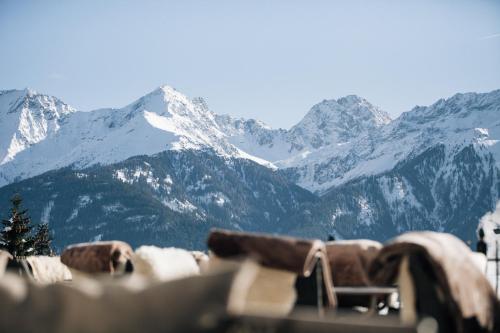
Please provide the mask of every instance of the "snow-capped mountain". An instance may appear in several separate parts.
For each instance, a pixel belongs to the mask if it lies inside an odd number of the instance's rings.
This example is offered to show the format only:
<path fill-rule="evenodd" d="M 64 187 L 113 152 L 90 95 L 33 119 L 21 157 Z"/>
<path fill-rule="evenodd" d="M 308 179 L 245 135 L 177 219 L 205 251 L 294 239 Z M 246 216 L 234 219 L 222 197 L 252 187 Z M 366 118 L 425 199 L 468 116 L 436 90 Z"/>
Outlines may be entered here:
<path fill-rule="evenodd" d="M 349 149 L 351 156 L 356 156 L 355 163 L 343 173 L 345 181 L 340 179 L 322 195 L 322 202 L 317 209 L 318 214 L 324 217 L 324 229 L 335 231 L 340 236 L 385 239 L 408 230 L 433 230 L 450 232 L 474 243 L 476 230 L 480 217 L 494 209 L 500 197 L 500 90 L 484 94 L 458 94 L 448 99 L 441 100 L 428 107 L 417 107 L 385 126 L 372 140 L 375 144 L 369 150 L 364 137 L 354 141 Z M 329 166 L 319 164 L 317 168 Z M 331 165 L 338 168 L 338 162 Z"/>
<path fill-rule="evenodd" d="M 249 155 L 227 142 L 215 121 L 215 116 L 198 100 L 191 100 L 171 87 L 163 86 L 121 109 L 101 109 L 89 112 L 76 111 L 56 99 L 32 92 L 8 91 L 2 92 L 0 108 L 7 105 L 0 112 L 5 113 L 9 116 L 0 121 L 0 133 L 5 136 L 5 142 L 13 142 L 5 148 L 5 157 L 0 167 L 0 186 L 19 180 L 35 176 L 47 171 L 69 166 L 81 168 L 97 164 L 108 164 L 122 161 L 132 156 L 153 154 L 168 150 L 197 149 L 213 149 L 222 156 L 247 158 L 269 166 L 273 166 L 267 162 Z"/>
<path fill-rule="evenodd" d="M 352 96 L 323 101 L 313 107 L 299 123 L 290 129 L 273 129 L 258 120 L 236 118 L 212 113 L 202 98 L 190 99 L 169 86 L 163 86 L 127 106 L 119 109 L 102 109 L 88 112 L 76 111 L 59 100 L 30 91 L 5 91 L 0 93 L 0 198 L 5 203 L 13 191 L 20 191 L 28 197 L 33 217 L 52 223 L 56 233 L 67 235 L 71 241 L 84 241 L 117 235 L 136 244 L 157 239 L 161 246 L 181 242 L 202 248 L 204 233 L 212 226 L 283 233 L 323 238 L 332 233 L 340 237 L 367 237 L 383 240 L 403 231 L 427 229 L 452 232 L 465 240 L 472 239 L 480 217 L 494 208 L 500 196 L 500 92 L 459 94 L 426 107 L 416 107 L 392 121 L 387 114 L 360 97 Z M 186 239 L 186 233 L 192 234 L 194 238 Z"/>
<path fill-rule="evenodd" d="M 447 145 L 475 143 L 487 147 L 498 158 L 500 149 L 495 140 L 499 139 L 499 91 L 483 94 L 458 94 L 446 100 L 441 100 L 428 107 L 417 107 L 392 121 L 388 115 L 362 98 L 353 95 L 334 100 L 326 100 L 313 106 L 303 119 L 289 130 L 273 129 L 259 121 L 239 119 L 211 112 L 202 98 L 190 99 L 171 87 L 163 86 L 121 109 L 104 109 L 88 112 L 77 111 L 55 98 L 37 94 L 31 90 L 17 91 L 4 91 L 0 93 L 0 128 L 2 135 L 0 146 L 0 185 L 70 165 L 81 168 L 96 164 L 110 164 L 137 155 L 150 155 L 166 150 L 198 149 L 209 148 L 224 156 L 248 158 L 265 165 L 279 167 L 296 183 L 314 192 L 322 193 L 332 187 L 362 176 L 380 173 L 391 169 L 398 163 L 412 154 L 417 154 L 439 141 Z"/>
<path fill-rule="evenodd" d="M 446 100 L 441 100 L 428 107 L 417 107 L 410 111 L 403 114 L 398 118 L 368 135 L 360 136 L 342 145 L 331 145 L 316 151 L 294 165 L 289 171 L 299 184 L 309 189 L 322 192 L 351 180 L 369 175 L 375 175 L 392 169 L 399 163 L 412 156 L 417 155 L 437 144 L 444 144 L 448 151 L 471 144 L 485 148 L 494 155 L 495 160 L 500 161 L 500 147 L 497 143 L 500 138 L 500 90 L 484 94 L 458 94 Z M 310 167 L 314 167 L 314 173 L 308 172 Z"/>
<path fill-rule="evenodd" d="M 87 112 L 77 111 L 53 98 L 31 92 L 7 91 L 2 94 L 4 105 L 17 105 L 20 95 L 25 97 L 23 111 L 32 120 L 37 113 L 53 115 L 52 131 L 41 131 L 42 125 L 26 131 L 22 114 L 19 120 L 7 119 L 0 129 L 7 134 L 5 142 L 12 141 L 9 149 L 16 154 L 5 153 L 6 157 L 0 167 L 0 185 L 31 177 L 47 171 L 69 166 L 81 168 L 97 164 L 108 164 L 118 162 L 135 155 L 150 155 L 166 150 L 211 148 L 222 156 L 247 158 L 269 167 L 279 166 L 297 184 L 312 191 L 320 193 L 331 187 L 354 178 L 347 173 L 357 174 L 353 170 L 372 153 L 377 143 L 376 138 L 391 120 L 387 114 L 360 97 L 352 95 L 336 100 L 325 100 L 312 107 L 303 119 L 289 130 L 273 129 L 256 120 L 237 119 L 212 113 L 201 98 L 190 99 L 171 87 L 163 86 L 121 109 L 103 109 Z M 19 136 L 10 128 L 16 121 L 20 123 L 19 128 L 32 136 L 22 136 L 30 144 L 19 145 Z M 52 104 L 33 103 L 27 100 L 51 100 Z"/>
<path fill-rule="evenodd" d="M 416 155 L 438 143 L 442 143 L 451 148 L 471 144 L 485 146 L 500 162 L 500 145 L 496 143 L 500 138 L 500 90 L 489 93 L 479 94 L 474 93 L 458 94 L 448 99 L 439 101 L 428 107 L 416 107 L 392 121 L 387 114 L 358 96 L 349 96 L 336 100 L 323 101 L 312 108 L 303 120 L 289 130 L 273 130 L 255 121 L 234 120 L 230 122 L 225 117 L 224 124 L 231 123 L 233 130 L 226 130 L 232 143 L 256 156 L 269 160 L 285 172 L 290 179 L 299 185 L 312 191 L 322 194 L 333 186 L 338 186 L 359 177 L 378 174 L 392 169 L 400 162 L 412 155 Z"/>
<path fill-rule="evenodd" d="M 288 173 L 296 183 L 312 191 L 320 191 L 332 186 L 331 180 L 338 178 L 341 171 L 337 170 L 324 175 L 322 170 L 327 169 L 321 165 L 331 164 L 341 156 L 353 142 L 362 138 L 370 143 L 383 126 L 391 122 L 389 115 L 364 99 L 354 95 L 350 95 L 336 100 L 325 100 L 313 106 L 303 119 L 289 130 L 279 129 L 275 130 L 258 121 L 253 120 L 235 119 L 228 116 L 220 116 L 216 118 L 219 125 L 229 137 L 230 142 L 241 149 L 253 155 L 269 161 L 281 169 L 288 169 Z M 320 171 L 317 166 L 322 166 Z"/>
<path fill-rule="evenodd" d="M 334 144 L 341 145 L 363 136 L 369 135 L 391 121 L 389 115 L 364 99 L 354 95 L 350 95 L 336 100 L 326 100 L 314 106 L 298 124 L 291 128 L 289 136 L 293 142 L 294 148 L 301 151 L 306 148 L 311 149 L 317 149 Z"/>
<path fill-rule="evenodd" d="M 0 165 L 3 165 L 15 159 L 16 155 L 33 145 L 57 133 L 67 116 L 76 110 L 54 97 L 38 94 L 34 91 L 29 89 L 24 90 L 20 90 L 0 91 Z"/>

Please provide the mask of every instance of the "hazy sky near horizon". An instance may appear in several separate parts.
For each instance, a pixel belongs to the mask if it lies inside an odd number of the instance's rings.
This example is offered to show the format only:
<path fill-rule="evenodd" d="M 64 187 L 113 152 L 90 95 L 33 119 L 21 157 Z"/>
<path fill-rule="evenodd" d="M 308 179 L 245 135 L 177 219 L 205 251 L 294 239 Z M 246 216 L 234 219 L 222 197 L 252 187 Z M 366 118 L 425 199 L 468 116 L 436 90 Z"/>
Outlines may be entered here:
<path fill-rule="evenodd" d="M 381 0 L 347 1 L 216 1 L 118 1 L 83 0 L 79 1 L 18 1 L 0 0 L 0 89 L 19 89 L 27 87 L 58 97 L 78 109 L 87 110 L 104 107 L 121 107 L 163 84 L 168 84 L 191 97 L 203 96 L 214 112 L 263 120 L 274 127 L 289 127 L 299 121 L 312 105 L 324 99 L 337 98 L 350 94 L 360 95 L 395 116 L 417 105 L 426 105 L 455 93 L 471 91 L 484 92 L 500 88 L 500 0 L 440 0 L 390 1 Z"/>

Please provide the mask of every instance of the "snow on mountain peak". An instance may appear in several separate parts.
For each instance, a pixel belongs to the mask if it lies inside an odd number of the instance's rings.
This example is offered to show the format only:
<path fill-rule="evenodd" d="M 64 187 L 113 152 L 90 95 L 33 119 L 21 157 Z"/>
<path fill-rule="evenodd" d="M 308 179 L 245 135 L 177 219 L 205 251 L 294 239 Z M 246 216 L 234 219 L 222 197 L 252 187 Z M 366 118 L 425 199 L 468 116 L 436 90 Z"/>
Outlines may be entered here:
<path fill-rule="evenodd" d="M 236 118 L 211 112 L 203 98 L 189 98 L 170 86 L 163 85 L 121 109 L 102 109 L 89 112 L 78 112 L 55 98 L 27 90 L 0 91 L 0 185 L 66 166 L 84 167 L 99 163 L 110 164 L 138 155 L 151 155 L 167 150 L 198 149 L 208 148 L 225 157 L 247 158 L 271 167 L 277 166 L 285 170 L 296 183 L 310 190 L 320 192 L 360 176 L 379 173 L 391 169 L 401 160 L 439 143 L 454 143 L 481 145 L 500 158 L 500 90 L 485 94 L 466 93 L 440 100 L 428 107 L 417 107 L 392 121 L 388 114 L 359 96 L 353 95 L 323 101 L 313 106 L 300 122 L 289 130 L 271 128 L 258 120 Z"/>
<path fill-rule="evenodd" d="M 391 119 L 388 114 L 371 104 L 366 100 L 355 95 L 351 95 L 338 99 L 325 100 L 313 106 L 303 119 L 297 124 L 290 131 L 295 138 L 295 143 L 300 151 L 304 147 L 310 146 L 315 149 L 335 143 L 347 142 L 360 136 L 367 134 L 371 131 L 376 130 L 380 127 L 389 123 Z"/>
<path fill-rule="evenodd" d="M 29 87 L 28 87 L 23 90 L 29 98 L 30 97 L 35 96 L 35 95 L 39 95 L 37 91 Z"/>
<path fill-rule="evenodd" d="M 4 165 L 0 170 L 0 186 L 16 179 L 22 179 L 42 173 L 46 171 L 71 165 L 81 168 L 95 164 L 108 164 L 124 160 L 130 157 L 140 155 L 151 155 L 167 150 L 198 149 L 211 149 L 220 155 L 251 159 L 259 163 L 272 167 L 271 163 L 247 154 L 229 143 L 216 123 L 215 116 L 200 99 L 192 100 L 170 86 L 162 86 L 120 109 L 101 109 L 89 112 L 75 112 L 70 108 L 65 108 L 62 102 L 46 98 L 42 95 L 32 95 L 25 104 L 21 103 L 28 123 L 39 113 L 46 114 L 41 109 L 55 112 L 55 123 L 46 125 L 42 116 L 42 125 L 33 130 L 33 126 L 24 126 L 25 121 L 20 122 L 20 132 L 26 139 L 19 142 L 19 135 L 15 133 L 9 147 L 0 147 L 5 152 Z M 5 118 L 0 116 L 0 133 L 14 133 L 14 129 L 4 130 L 10 126 Z M 0 109 L 13 104 L 12 98 L 6 99 L 3 93 L 0 97 Z M 64 127 L 59 120 L 60 115 L 66 114 L 68 110 L 72 112 L 72 116 L 64 118 Z M 51 101 L 54 105 L 44 105 Z M 46 107 L 42 109 L 39 104 Z"/>
<path fill-rule="evenodd" d="M 500 90 L 495 90 L 488 93 L 458 93 L 446 99 L 440 99 L 431 105 L 429 106 L 415 106 L 412 110 L 405 112 L 399 117 L 402 121 L 406 121 L 422 123 L 430 122 L 456 116 L 465 117 L 472 113 L 495 110 L 500 112 Z"/>
<path fill-rule="evenodd" d="M 39 94 L 35 91 L 31 89 L 26 89 L 22 90 L 12 90 L 0 92 L 0 165 L 12 160 L 18 153 L 56 133 L 59 129 L 64 118 L 75 111 L 72 107 L 64 103 L 55 97 Z"/>
<path fill-rule="evenodd" d="M 167 85 L 163 85 L 142 97 L 124 108 L 122 112 L 127 114 L 127 118 L 131 118 L 135 114 L 140 113 L 144 111 L 153 112 L 161 116 L 173 118 L 176 117 L 184 117 L 192 121 L 198 121 L 202 119 L 210 123 L 206 125 L 214 125 L 213 114 L 209 111 L 207 106 L 203 99 L 198 98 L 194 99 L 189 98 L 172 87 Z"/>
<path fill-rule="evenodd" d="M 444 145 L 449 152 L 457 151 L 466 146 L 471 145 L 485 149 L 491 153 L 500 168 L 500 95 L 498 91 L 482 94 L 471 93 L 455 95 L 447 99 L 442 99 L 427 107 L 417 107 L 403 114 L 393 121 L 379 128 L 374 135 L 360 135 L 349 142 L 340 146 L 331 145 L 313 152 L 304 160 L 294 161 L 287 166 L 298 168 L 297 175 L 299 185 L 315 191 L 323 191 L 333 186 L 342 184 L 350 180 L 360 177 L 377 174 L 392 169 L 400 162 L 412 156 L 416 156 L 436 145 Z"/>
<path fill-rule="evenodd" d="M 240 149 L 253 155 L 272 162 L 281 168 L 308 167 L 304 165 L 310 160 L 309 156 L 315 156 L 314 160 L 321 161 L 330 159 L 330 150 L 336 150 L 347 143 L 362 137 L 369 137 L 376 136 L 385 125 L 392 121 L 387 114 L 364 99 L 353 94 L 336 100 L 325 100 L 313 106 L 303 119 L 289 130 L 279 129 L 273 129 L 262 123 L 253 119 L 248 120 L 216 115 L 216 120 L 222 132 L 226 134 L 228 141 Z M 315 172 L 313 167 L 306 172 Z M 315 182 L 314 178 L 311 183 Z"/>
<path fill-rule="evenodd" d="M 178 91 L 174 88 L 170 86 L 166 85 L 162 85 L 151 93 L 149 95 L 159 94 L 163 98 L 165 102 L 178 101 L 184 103 L 191 103 L 191 100 L 185 95 Z"/>

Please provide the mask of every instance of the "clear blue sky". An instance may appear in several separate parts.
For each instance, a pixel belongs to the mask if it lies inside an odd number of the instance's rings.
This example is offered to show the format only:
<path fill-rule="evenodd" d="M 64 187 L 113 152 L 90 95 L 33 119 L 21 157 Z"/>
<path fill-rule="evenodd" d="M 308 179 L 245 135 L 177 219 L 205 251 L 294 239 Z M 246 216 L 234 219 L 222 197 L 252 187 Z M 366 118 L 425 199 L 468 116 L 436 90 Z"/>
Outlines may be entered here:
<path fill-rule="evenodd" d="M 393 1 L 372 0 L 360 1 L 235 1 L 143 1 L 34 1 L 0 0 L 0 89 L 32 87 L 37 91 L 57 96 L 79 109 L 86 110 L 103 107 L 120 107 L 163 84 L 169 84 L 191 97 L 203 96 L 215 112 L 260 119 L 275 127 L 288 127 L 300 120 L 313 104 L 325 99 L 357 94 L 380 106 L 394 116 L 417 105 L 425 105 L 458 92 L 473 91 L 487 91 L 500 88 L 500 0 L 444 1 L 437 0 Z"/>

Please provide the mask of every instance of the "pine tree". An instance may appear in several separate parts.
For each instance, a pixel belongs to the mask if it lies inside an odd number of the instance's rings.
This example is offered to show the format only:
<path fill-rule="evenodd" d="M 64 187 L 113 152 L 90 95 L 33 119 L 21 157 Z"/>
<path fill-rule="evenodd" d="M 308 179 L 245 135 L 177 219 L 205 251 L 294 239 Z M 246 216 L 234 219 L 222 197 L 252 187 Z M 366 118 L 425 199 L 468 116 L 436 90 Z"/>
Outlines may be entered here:
<path fill-rule="evenodd" d="M 34 250 L 36 255 L 54 256 L 54 252 L 51 246 L 52 239 L 49 232 L 48 224 L 44 223 L 38 225 L 34 239 Z"/>
<path fill-rule="evenodd" d="M 16 194 L 10 200 L 12 204 L 10 218 L 6 220 L 1 220 L 4 227 L 0 234 L 0 246 L 6 250 L 16 258 L 28 256 L 34 254 L 34 248 L 33 246 L 34 240 L 30 233 L 32 229 L 31 222 L 26 210 L 21 208 L 22 199 L 20 195 Z"/>

